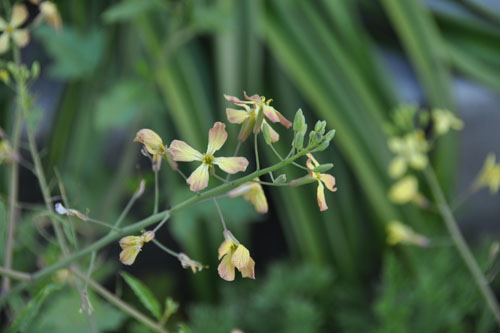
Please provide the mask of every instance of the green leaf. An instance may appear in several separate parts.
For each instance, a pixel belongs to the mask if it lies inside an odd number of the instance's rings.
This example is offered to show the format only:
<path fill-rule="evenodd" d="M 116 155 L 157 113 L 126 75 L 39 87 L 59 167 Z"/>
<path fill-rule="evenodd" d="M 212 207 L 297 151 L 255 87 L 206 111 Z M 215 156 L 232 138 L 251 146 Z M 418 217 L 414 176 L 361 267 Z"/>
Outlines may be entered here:
<path fill-rule="evenodd" d="M 60 289 L 62 285 L 54 284 L 49 284 L 40 290 L 36 296 L 32 299 L 30 301 L 25 308 L 17 318 L 13 324 L 7 332 L 11 332 L 26 331 L 31 323 L 38 313 L 41 306 L 47 297 L 55 291 Z"/>
<path fill-rule="evenodd" d="M 159 2 L 155 0 L 130 0 L 128 1 L 121 1 L 107 9 L 102 15 L 103 20 L 107 23 L 113 23 L 132 20 L 158 6 Z"/>
<path fill-rule="evenodd" d="M 137 279 L 126 273 L 122 271 L 121 275 L 129 286 L 142 303 L 157 319 L 161 319 L 161 308 L 160 304 L 150 289 Z"/>
<path fill-rule="evenodd" d="M 66 26 L 62 31 L 56 33 L 53 29 L 43 26 L 36 29 L 34 32 L 35 37 L 41 41 L 49 55 L 55 60 L 49 69 L 50 74 L 56 78 L 65 79 L 74 79 L 87 77 L 93 73 L 100 61 L 103 53 L 104 37 L 102 33 L 98 30 L 93 30 L 87 34 L 83 34 L 77 31 L 70 26 Z"/>

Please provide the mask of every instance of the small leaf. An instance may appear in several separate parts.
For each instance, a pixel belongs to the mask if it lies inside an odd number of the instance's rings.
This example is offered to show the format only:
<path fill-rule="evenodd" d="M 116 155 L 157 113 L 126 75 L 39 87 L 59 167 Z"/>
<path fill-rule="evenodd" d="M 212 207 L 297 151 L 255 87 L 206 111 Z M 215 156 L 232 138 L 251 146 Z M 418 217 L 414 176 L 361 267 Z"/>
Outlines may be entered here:
<path fill-rule="evenodd" d="M 137 279 L 126 273 L 122 271 L 121 275 L 129 286 L 145 307 L 158 319 L 160 319 L 162 315 L 161 312 L 161 308 L 160 304 L 150 289 Z"/>
<path fill-rule="evenodd" d="M 34 298 L 30 300 L 30 301 L 21 313 L 16 319 L 12 326 L 9 328 L 8 333 L 27 331 L 30 324 L 36 316 L 41 306 L 47 297 L 55 291 L 60 289 L 62 285 L 56 284 L 49 284 L 42 288 Z"/>

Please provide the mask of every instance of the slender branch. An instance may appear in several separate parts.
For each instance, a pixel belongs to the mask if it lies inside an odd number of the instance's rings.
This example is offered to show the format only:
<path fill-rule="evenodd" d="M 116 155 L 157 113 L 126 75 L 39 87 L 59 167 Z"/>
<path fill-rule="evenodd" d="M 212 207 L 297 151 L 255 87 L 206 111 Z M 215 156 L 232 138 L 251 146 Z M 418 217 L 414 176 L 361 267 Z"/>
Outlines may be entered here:
<path fill-rule="evenodd" d="M 123 236 L 129 235 L 147 227 L 167 217 L 176 212 L 191 206 L 205 200 L 226 192 L 242 184 L 267 173 L 280 169 L 296 160 L 317 147 L 316 145 L 306 148 L 288 159 L 266 168 L 254 172 L 229 183 L 223 184 L 199 194 L 197 194 L 174 206 L 170 210 L 166 210 L 150 216 L 124 228 L 120 231 L 113 231 L 86 247 L 41 270 L 33 274 L 33 282 L 36 282 L 71 264 L 73 262 L 94 251 L 98 250 Z M 31 285 L 26 282 L 18 284 L 9 291 L 0 297 L 0 308 L 10 296 L 19 292 Z"/>
<path fill-rule="evenodd" d="M 27 273 L 16 271 L 10 269 L 4 268 L 0 268 L 0 275 L 2 275 L 5 277 L 7 277 L 19 280 L 28 281 L 32 281 L 32 275 Z"/>
<path fill-rule="evenodd" d="M 284 160 L 283 158 L 272 144 L 269 145 L 276 156 L 282 161 Z M 307 167 L 305 167 L 295 162 L 294 162 L 291 164 L 297 167 L 305 170 L 308 171 Z"/>
<path fill-rule="evenodd" d="M 158 212 L 159 194 L 159 177 L 158 175 L 159 173 L 157 169 L 155 172 L 154 170 L 155 186 L 155 190 L 154 207 L 153 214 L 159 213 Z"/>
<path fill-rule="evenodd" d="M 165 224 L 169 217 L 168 214 L 153 230 L 154 234 L 155 233 Z"/>
<path fill-rule="evenodd" d="M 487 280 L 481 270 L 462 235 L 460 230 L 449 206 L 433 171 L 429 166 L 424 173 L 429 184 L 431 190 L 436 200 L 438 208 L 447 228 L 456 247 L 463 259 L 467 267 L 470 271 L 474 279 L 496 320 L 498 325 L 500 326 L 500 308 L 497 300 Z"/>
<path fill-rule="evenodd" d="M 102 286 L 95 281 L 89 278 L 85 275 L 75 269 L 71 269 L 71 272 L 79 278 L 86 281 L 94 290 L 104 298 L 124 312 L 128 314 L 145 325 L 157 332 L 168 333 L 168 331 L 140 312 L 119 298 L 114 295 Z"/>
<path fill-rule="evenodd" d="M 280 183 L 278 184 L 270 182 L 254 180 L 249 181 L 251 182 L 258 183 L 263 185 L 270 186 L 290 186 L 290 183 Z"/>
<path fill-rule="evenodd" d="M 213 197 L 213 201 L 217 209 L 220 219 L 221 223 L 223 227 L 224 231 L 227 230 L 226 224 L 221 210 L 219 205 L 216 199 L 214 198 Z"/>
<path fill-rule="evenodd" d="M 258 139 L 258 134 L 254 134 L 254 148 L 255 152 L 256 166 L 256 170 L 260 170 L 260 164 L 258 148 L 258 142 L 257 137 Z"/>
<path fill-rule="evenodd" d="M 161 249 L 167 253 L 177 258 L 179 257 L 179 253 L 176 252 L 170 249 L 164 245 L 160 242 L 155 239 L 153 239 L 152 242 Z"/>

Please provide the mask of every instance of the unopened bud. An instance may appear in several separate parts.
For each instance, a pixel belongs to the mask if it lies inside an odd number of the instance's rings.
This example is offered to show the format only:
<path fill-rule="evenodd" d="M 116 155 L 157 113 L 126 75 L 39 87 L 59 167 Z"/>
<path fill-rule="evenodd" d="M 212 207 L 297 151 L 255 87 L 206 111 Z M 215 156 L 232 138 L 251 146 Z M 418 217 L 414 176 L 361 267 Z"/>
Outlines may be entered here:
<path fill-rule="evenodd" d="M 272 137 L 271 132 L 269 126 L 263 126 L 262 129 L 263 136 L 266 143 L 266 144 L 270 145 L 272 142 Z"/>
<path fill-rule="evenodd" d="M 241 142 L 244 142 L 252 132 L 253 128 L 254 130 L 255 123 L 255 119 L 249 118 L 248 119 L 244 121 L 242 125 L 238 136 L 238 140 Z"/>
<path fill-rule="evenodd" d="M 293 126 L 293 130 L 296 132 L 301 131 L 303 128 L 305 124 L 305 119 L 303 113 L 301 109 L 299 109 L 296 113 L 294 119 Z"/>
<path fill-rule="evenodd" d="M 316 125 L 315 123 L 314 131 L 321 134 L 324 134 L 326 125 L 326 121 L 317 121 Z"/>
<path fill-rule="evenodd" d="M 287 178 L 285 174 L 282 174 L 280 175 L 276 178 L 275 179 L 273 183 L 276 184 L 282 184 L 286 183 Z"/>
<path fill-rule="evenodd" d="M 330 141 L 334 138 L 336 131 L 337 130 L 333 129 L 326 133 L 325 137 L 324 135 L 324 140 L 329 141 Z"/>

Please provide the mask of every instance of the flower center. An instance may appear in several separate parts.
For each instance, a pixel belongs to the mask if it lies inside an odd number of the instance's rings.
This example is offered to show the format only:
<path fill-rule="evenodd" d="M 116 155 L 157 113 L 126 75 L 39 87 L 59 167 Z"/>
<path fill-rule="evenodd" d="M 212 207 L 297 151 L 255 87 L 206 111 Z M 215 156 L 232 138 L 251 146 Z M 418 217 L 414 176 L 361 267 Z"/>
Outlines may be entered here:
<path fill-rule="evenodd" d="M 7 25 L 6 30 L 7 34 L 10 36 L 13 34 L 14 30 L 14 29 L 11 25 Z"/>
<path fill-rule="evenodd" d="M 321 174 L 318 172 L 312 172 L 312 175 L 314 179 L 319 180 L 321 179 Z"/>
<path fill-rule="evenodd" d="M 204 154 L 202 158 L 202 163 L 211 167 L 213 166 L 214 158 L 215 157 L 211 154 Z"/>

